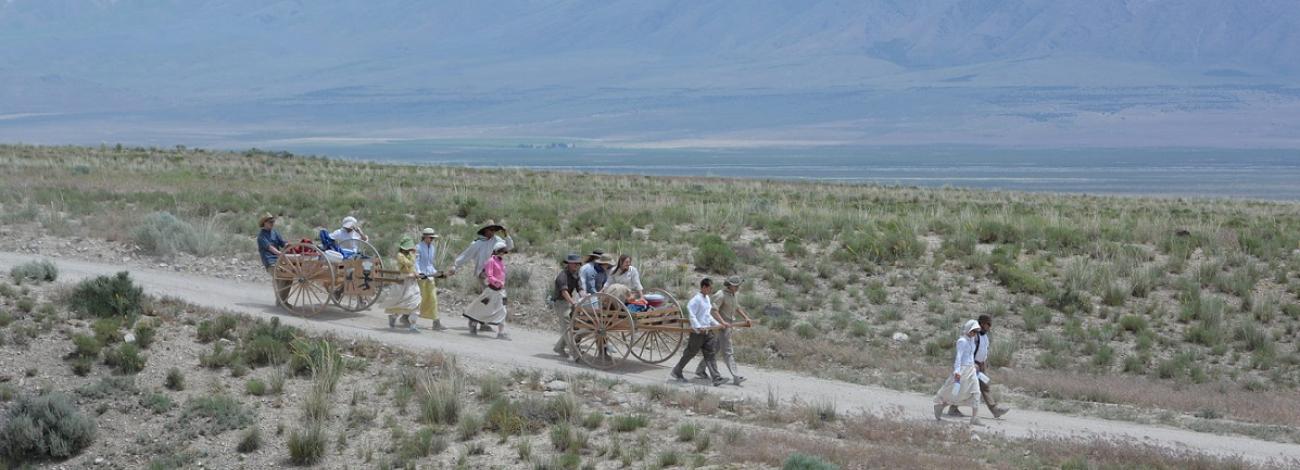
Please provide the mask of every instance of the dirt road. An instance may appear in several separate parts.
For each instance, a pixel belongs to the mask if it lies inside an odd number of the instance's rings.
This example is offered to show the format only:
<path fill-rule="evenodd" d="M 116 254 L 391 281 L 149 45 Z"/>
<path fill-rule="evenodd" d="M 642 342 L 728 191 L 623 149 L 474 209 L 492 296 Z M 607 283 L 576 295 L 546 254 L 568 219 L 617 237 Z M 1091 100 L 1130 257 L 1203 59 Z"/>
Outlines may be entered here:
<path fill-rule="evenodd" d="M 308 320 L 289 315 L 274 307 L 270 286 L 172 272 L 131 268 L 132 277 L 151 294 L 173 296 L 195 304 L 268 318 L 277 317 L 287 324 L 318 332 L 331 332 L 341 337 L 370 338 L 390 345 L 414 349 L 438 349 L 457 356 L 465 363 L 505 371 L 518 367 L 562 372 L 607 374 L 636 384 L 671 383 L 668 379 L 669 365 L 649 366 L 633 361 L 616 370 L 602 373 L 561 359 L 550 351 L 557 333 L 516 328 L 511 331 L 512 341 L 470 336 L 461 321 L 449 321 L 450 331 L 411 333 L 388 330 L 384 316 L 377 312 L 353 314 L 330 310 Z M 1015 410 L 1003 420 L 985 419 L 979 433 L 998 433 L 1014 437 L 1043 436 L 1064 437 L 1093 436 L 1181 448 L 1190 448 L 1221 455 L 1239 455 L 1252 461 L 1300 459 L 1300 446 L 1169 428 L 1027 410 Z M 907 419 L 930 420 L 931 396 L 820 379 L 789 372 L 748 368 L 741 364 L 749 380 L 743 388 L 728 386 L 711 389 L 720 394 L 765 400 L 769 386 L 782 398 L 796 397 L 803 401 L 832 399 L 841 410 L 898 411 Z M 118 265 L 56 258 L 61 282 L 73 282 L 87 277 L 108 274 L 124 269 Z M 0 251 L 0 268 L 6 272 L 14 265 L 42 257 Z M 454 320 L 460 318 L 453 312 L 442 312 Z M 964 425 L 952 420 L 942 425 Z"/>

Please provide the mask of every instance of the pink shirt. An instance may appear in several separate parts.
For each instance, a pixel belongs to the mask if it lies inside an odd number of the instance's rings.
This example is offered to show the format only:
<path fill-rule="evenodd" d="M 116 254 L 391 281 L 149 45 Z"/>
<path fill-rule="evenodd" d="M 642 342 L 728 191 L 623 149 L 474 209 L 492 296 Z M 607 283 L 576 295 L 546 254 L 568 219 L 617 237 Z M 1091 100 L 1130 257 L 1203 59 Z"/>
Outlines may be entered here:
<path fill-rule="evenodd" d="M 502 258 L 499 256 L 493 255 L 487 262 L 484 268 L 484 272 L 488 286 L 499 289 L 504 288 L 506 275 L 505 267 Z"/>

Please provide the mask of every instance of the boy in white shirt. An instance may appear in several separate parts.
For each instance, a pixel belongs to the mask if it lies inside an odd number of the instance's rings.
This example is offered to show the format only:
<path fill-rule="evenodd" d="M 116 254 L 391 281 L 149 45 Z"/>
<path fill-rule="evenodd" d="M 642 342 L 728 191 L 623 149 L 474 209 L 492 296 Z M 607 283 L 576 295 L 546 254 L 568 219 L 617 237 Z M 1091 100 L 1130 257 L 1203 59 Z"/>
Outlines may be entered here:
<path fill-rule="evenodd" d="M 692 329 L 685 352 L 672 371 L 671 376 L 675 379 L 682 382 L 688 381 L 683 375 L 683 368 L 702 350 L 707 371 L 714 387 L 719 386 L 727 381 L 721 377 L 717 368 L 715 355 L 716 349 L 717 336 L 713 331 L 718 328 L 727 328 L 728 324 L 718 322 L 711 313 L 712 307 L 710 296 L 713 292 L 712 281 L 708 277 L 700 281 L 700 291 L 688 302 L 689 318 Z"/>

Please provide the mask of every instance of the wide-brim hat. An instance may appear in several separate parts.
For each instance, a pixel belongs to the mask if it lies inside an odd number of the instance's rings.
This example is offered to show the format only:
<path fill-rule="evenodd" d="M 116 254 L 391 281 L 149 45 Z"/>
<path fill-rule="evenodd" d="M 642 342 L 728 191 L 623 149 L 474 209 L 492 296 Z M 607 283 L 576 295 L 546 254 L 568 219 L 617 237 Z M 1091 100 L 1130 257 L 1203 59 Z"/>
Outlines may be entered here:
<path fill-rule="evenodd" d="M 562 261 L 566 264 L 581 264 L 583 261 L 582 257 L 575 253 L 571 253 L 566 256 Z"/>
<path fill-rule="evenodd" d="M 744 281 L 743 277 L 737 276 L 731 276 L 724 281 L 724 285 L 729 286 L 740 286 Z"/>
<path fill-rule="evenodd" d="M 354 228 L 357 223 L 358 222 L 356 218 L 351 216 L 348 216 L 343 219 L 341 224 L 342 228 L 349 229 Z"/>
<path fill-rule="evenodd" d="M 505 229 L 505 227 L 496 223 L 494 220 L 490 219 L 485 221 L 483 226 L 476 232 L 479 235 L 484 235 L 484 232 L 488 230 L 493 230 L 500 231 Z"/>
<path fill-rule="evenodd" d="M 613 258 L 606 254 L 602 254 L 595 260 L 597 264 L 612 265 L 614 264 Z"/>
<path fill-rule="evenodd" d="M 435 238 L 441 237 L 437 234 L 435 229 L 431 228 L 424 228 L 421 232 L 422 238 L 426 236 L 431 236 Z"/>
<path fill-rule="evenodd" d="M 590 262 L 599 258 L 605 254 L 602 250 L 596 249 L 582 259 L 584 263 Z"/>
<path fill-rule="evenodd" d="M 272 214 L 268 212 L 263 214 L 258 220 L 258 226 L 265 224 L 267 220 L 274 220 L 276 217 Z"/>
<path fill-rule="evenodd" d="M 398 249 L 403 251 L 407 251 L 414 250 L 416 247 L 415 241 L 411 237 L 407 236 L 401 239 L 398 244 Z"/>

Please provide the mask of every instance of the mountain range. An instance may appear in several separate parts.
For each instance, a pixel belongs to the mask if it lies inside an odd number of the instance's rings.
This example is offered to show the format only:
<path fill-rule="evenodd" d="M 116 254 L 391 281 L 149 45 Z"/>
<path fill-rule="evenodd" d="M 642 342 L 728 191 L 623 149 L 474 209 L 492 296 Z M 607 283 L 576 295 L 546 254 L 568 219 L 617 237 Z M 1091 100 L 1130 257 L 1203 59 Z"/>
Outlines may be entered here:
<path fill-rule="evenodd" d="M 117 142 L 235 147 L 422 139 L 546 139 L 615 146 L 896 145 L 955 144 L 1026 146 L 1164 147 L 1169 146 L 1300 148 L 1300 9 L 1294 0 L 691 0 L 367 0 L 0 0 L 0 124 L 0 140 L 45 143 Z"/>

